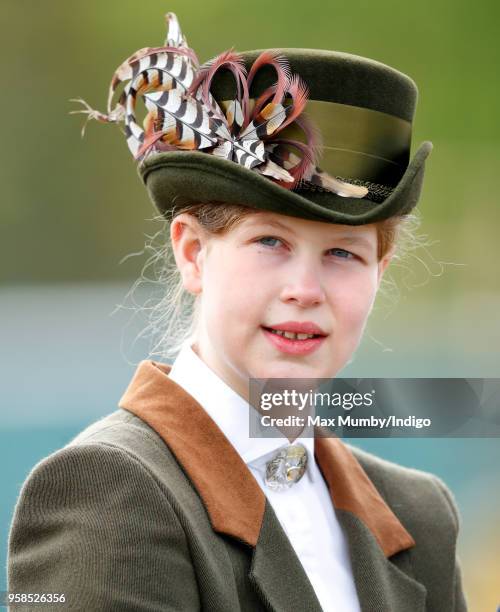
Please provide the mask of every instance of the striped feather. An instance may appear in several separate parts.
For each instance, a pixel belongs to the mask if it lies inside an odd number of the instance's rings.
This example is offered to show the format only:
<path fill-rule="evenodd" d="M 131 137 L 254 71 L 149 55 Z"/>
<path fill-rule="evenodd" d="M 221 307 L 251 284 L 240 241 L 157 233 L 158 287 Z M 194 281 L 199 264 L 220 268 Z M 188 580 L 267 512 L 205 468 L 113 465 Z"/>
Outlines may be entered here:
<path fill-rule="evenodd" d="M 293 140 L 276 138 L 266 142 L 266 150 L 271 160 L 286 169 L 293 178 L 294 182 L 291 188 L 297 186 L 306 171 L 317 165 L 322 145 L 322 140 L 321 135 L 318 129 L 304 113 L 301 116 L 296 118 L 295 122 L 300 128 L 304 130 L 306 137 L 306 143 Z M 301 155 L 300 157 L 293 153 L 293 149 L 300 151 Z"/>
<path fill-rule="evenodd" d="M 134 158 L 138 158 L 138 152 L 141 146 L 141 142 L 136 139 L 132 136 L 129 135 L 127 138 L 127 144 Z"/>
<path fill-rule="evenodd" d="M 285 145 L 278 143 L 266 143 L 266 152 L 269 159 L 270 159 L 287 170 L 294 168 L 301 161 L 301 157 L 296 155 Z"/>
<path fill-rule="evenodd" d="M 238 164 L 250 169 L 259 162 L 252 156 L 241 149 L 234 149 L 234 159 Z"/>
<path fill-rule="evenodd" d="M 232 100 L 229 105 L 226 111 L 226 115 L 227 123 L 228 127 L 234 132 L 232 133 L 239 131 L 243 123 L 244 118 L 242 110 L 241 105 L 238 100 Z"/>
<path fill-rule="evenodd" d="M 185 90 L 190 86 L 194 78 L 195 73 L 192 65 L 189 59 L 174 52 L 163 53 L 154 53 L 144 57 L 129 67 L 126 78 L 121 78 L 116 81 L 115 85 L 110 87 L 107 100 L 108 115 L 116 111 L 116 107 L 111 111 L 111 105 L 115 90 L 119 83 L 125 80 L 131 80 L 134 84 L 135 89 L 139 89 L 140 85 L 135 82 L 142 74 L 154 72 L 161 75 L 161 79 L 164 84 L 163 88 L 179 87 Z M 121 98 L 117 105 L 121 105 Z M 173 83 L 169 87 L 168 83 Z M 127 87 L 131 86 L 130 82 Z"/>
<path fill-rule="evenodd" d="M 276 51 L 266 50 L 259 55 L 253 63 L 247 78 L 248 87 L 250 88 L 256 73 L 265 65 L 271 65 L 275 69 L 278 78 L 277 82 L 274 102 L 276 103 L 282 99 L 287 85 L 291 77 L 291 72 L 289 63 L 285 56 L 279 55 Z"/>
<path fill-rule="evenodd" d="M 143 126 L 145 135 L 145 139 L 150 136 L 156 131 L 158 130 L 158 126 L 161 120 L 159 116 L 159 110 L 156 106 L 149 111 L 144 118 L 143 122 Z"/>
<path fill-rule="evenodd" d="M 165 14 L 165 18 L 167 29 L 167 33 L 165 41 L 165 46 L 177 47 L 178 48 L 188 48 L 187 41 L 181 30 L 179 22 L 176 15 L 172 11 Z"/>
<path fill-rule="evenodd" d="M 237 98 L 240 102 L 244 116 L 246 117 L 249 111 L 249 96 L 246 78 L 246 70 L 243 60 L 239 54 L 235 53 L 233 49 L 230 49 L 217 56 L 208 62 L 201 66 L 187 93 L 194 94 L 200 86 L 201 90 L 201 100 L 208 106 L 210 106 L 209 91 L 211 83 L 216 73 L 223 68 L 230 70 L 235 78 L 237 89 Z"/>
<path fill-rule="evenodd" d="M 283 145 L 288 148 L 297 149 L 301 154 L 299 161 L 292 167 L 287 168 L 293 176 L 297 182 L 301 179 L 304 173 L 310 168 L 314 166 L 315 159 L 311 148 L 308 144 L 298 141 L 290 139 L 274 139 L 276 143 Z M 289 161 L 295 160 L 296 156 L 290 153 L 288 157 Z"/>
<path fill-rule="evenodd" d="M 268 159 L 265 164 L 256 167 L 255 170 L 267 176 L 269 176 L 280 181 L 289 182 L 293 182 L 294 178 L 283 167 L 269 159 Z"/>
<path fill-rule="evenodd" d="M 221 120 L 217 118 L 213 118 L 215 133 L 223 140 L 228 140 L 232 142 L 233 138 L 227 126 L 226 120 Z"/>
<path fill-rule="evenodd" d="M 233 143 L 235 156 L 238 163 L 241 163 L 250 168 L 260 164 L 265 160 L 265 152 L 264 143 L 257 139 L 255 140 L 238 140 Z"/>
<path fill-rule="evenodd" d="M 128 140 L 130 150 L 137 150 L 135 143 L 133 143 L 131 138 L 135 137 L 138 141 L 141 137 L 142 128 L 137 123 L 135 113 L 136 102 L 138 95 L 143 95 L 146 103 L 145 93 L 149 93 L 160 96 L 163 93 L 169 90 L 178 92 L 177 87 L 179 83 L 172 75 L 157 69 L 147 69 L 136 76 L 125 88 L 119 103 L 122 104 L 123 97 L 125 102 L 125 107 L 123 110 L 125 117 L 125 121 L 131 134 L 130 140 Z M 183 146 L 187 146 L 187 143 L 193 141 L 190 134 L 183 133 L 181 137 Z M 174 66 L 175 59 L 172 57 L 171 66 Z M 200 139 L 204 146 L 208 146 L 204 140 Z M 146 104 L 149 111 L 153 110 Z"/>
<path fill-rule="evenodd" d="M 291 104 L 286 107 L 287 117 L 281 125 L 279 129 L 280 131 L 293 122 L 304 110 L 307 102 L 309 91 L 307 86 L 298 75 L 294 74 L 291 80 L 287 92 L 291 97 Z"/>
<path fill-rule="evenodd" d="M 276 90 L 276 84 L 268 88 L 260 94 L 259 98 L 255 101 L 252 113 L 252 116 L 255 118 L 260 112 L 263 107 L 267 104 L 269 100 L 274 94 Z"/>
<path fill-rule="evenodd" d="M 163 125 L 159 127 L 163 131 L 172 131 L 175 125 L 176 135 L 173 140 L 169 140 L 172 144 L 176 144 L 181 148 L 206 148 L 216 145 L 218 141 L 213 120 L 208 114 L 203 105 L 192 97 L 186 97 L 177 89 L 168 91 L 143 94 L 146 106 L 150 110 L 155 106 L 159 107 L 165 115 Z"/>
<path fill-rule="evenodd" d="M 162 151 L 173 151 L 177 150 L 177 147 L 168 143 L 163 141 L 165 135 L 161 132 L 154 132 L 144 137 L 144 141 L 136 150 L 134 157 L 137 159 L 141 159 L 157 150 Z"/>
<path fill-rule="evenodd" d="M 312 155 L 311 149 L 308 144 L 293 140 L 287 139 L 274 139 L 272 143 L 266 143 L 266 151 L 270 159 L 286 169 L 293 178 L 293 183 L 282 185 L 288 189 L 292 189 L 296 187 L 304 174 L 313 164 L 314 158 Z M 296 149 L 301 152 L 301 157 L 295 155 L 291 149 Z"/>
<path fill-rule="evenodd" d="M 122 62 L 113 75 L 108 93 L 107 114 L 94 110 L 82 99 L 75 100 L 85 105 L 83 109 L 72 111 L 85 113 L 88 117 L 82 130 L 82 136 L 89 118 L 104 122 L 124 122 L 127 145 L 136 159 L 142 159 L 155 151 L 188 150 L 205 150 L 214 156 L 233 161 L 248 169 L 253 169 L 287 189 L 292 189 L 305 179 L 341 196 L 363 198 L 368 189 L 338 180 L 317 167 L 321 149 L 321 134 L 303 112 L 308 98 L 308 87 L 298 75 L 292 75 L 287 58 L 272 50 L 263 51 L 255 60 L 248 74 L 241 55 L 230 49 L 220 54 L 200 67 L 195 53 L 189 47 L 174 13 L 166 13 L 167 34 L 163 47 L 144 47 Z M 223 110 L 210 91 L 214 77 L 222 69 L 231 70 L 236 83 L 236 97 Z M 258 72 L 265 66 L 273 68 L 276 73 L 276 82 L 262 92 L 251 109 L 249 91 Z M 280 138 L 277 134 L 293 122 L 304 131 L 306 142 Z M 147 110 L 142 126 L 136 122 L 136 105 L 138 96 L 142 96 Z M 113 96 L 121 83 L 125 85 L 113 109 Z"/>
<path fill-rule="evenodd" d="M 366 187 L 351 184 L 340 180 L 333 177 L 316 166 L 314 166 L 303 176 L 303 180 L 306 180 L 338 195 L 343 197 L 362 198 L 369 193 Z"/>
<path fill-rule="evenodd" d="M 206 106 L 209 112 L 213 113 L 215 116 L 225 123 L 226 123 L 226 119 L 224 114 L 221 108 L 215 99 L 209 91 L 208 96 L 208 105 L 204 102 L 202 88 L 200 87 L 195 91 L 194 97 Z"/>
<path fill-rule="evenodd" d="M 190 85 L 194 77 L 194 71 L 198 61 L 191 49 L 179 49 L 175 47 L 147 47 L 138 51 L 124 61 L 116 70 L 113 76 L 109 87 L 107 104 L 108 112 L 111 112 L 111 106 L 113 97 L 116 90 L 121 83 L 132 79 L 140 72 L 149 68 L 157 67 L 163 69 L 167 72 L 172 73 L 172 76 L 183 83 L 186 88 Z M 172 65 L 175 58 L 180 58 L 182 62 L 177 61 L 174 67 Z M 180 78 L 182 71 L 186 72 L 187 78 Z M 185 69 L 183 65 L 188 66 Z"/>
<path fill-rule="evenodd" d="M 263 66 L 268 65 L 272 66 L 275 70 L 277 75 L 277 81 L 273 88 L 273 103 L 277 104 L 281 102 L 291 78 L 291 72 L 288 60 L 284 56 L 280 55 L 275 51 L 270 50 L 266 50 L 259 55 L 253 63 L 247 78 L 248 89 L 250 90 L 255 75 Z M 250 123 L 251 117 L 247 116 L 243 125 L 243 129 Z"/>
<path fill-rule="evenodd" d="M 273 134 L 285 120 L 287 116 L 286 109 L 280 104 L 268 103 L 262 110 L 247 126 L 240 135 L 240 138 L 265 138 Z"/>
<path fill-rule="evenodd" d="M 210 153 L 218 157 L 225 159 L 231 160 L 233 153 L 233 145 L 231 141 L 225 140 L 212 150 Z"/>
<path fill-rule="evenodd" d="M 190 126 L 173 116 L 166 114 L 161 128 L 163 135 L 162 140 L 171 144 L 180 150 L 195 150 L 207 148 L 214 146 L 214 140 L 209 138 Z"/>

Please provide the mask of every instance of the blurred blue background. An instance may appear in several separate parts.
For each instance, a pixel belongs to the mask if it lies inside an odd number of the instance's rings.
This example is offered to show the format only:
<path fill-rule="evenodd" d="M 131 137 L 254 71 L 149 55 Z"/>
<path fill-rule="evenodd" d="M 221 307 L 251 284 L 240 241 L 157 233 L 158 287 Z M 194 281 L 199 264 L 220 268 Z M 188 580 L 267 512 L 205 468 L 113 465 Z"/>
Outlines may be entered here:
<path fill-rule="evenodd" d="M 341 374 L 351 377 L 500 377 L 500 295 L 498 230 L 500 218 L 496 181 L 499 165 L 498 70 L 500 50 L 497 40 L 500 7 L 492 1 L 423 0 L 410 6 L 389 0 L 324 3 L 314 0 L 302 4 L 256 0 L 247 6 L 220 0 L 205 3 L 151 0 L 146 4 L 91 0 L 81 3 L 5 0 L 0 7 L 3 91 L 0 102 L 2 122 L 0 234 L 0 370 L 2 497 L 0 512 L 0 590 L 5 588 L 5 556 L 8 530 L 18 492 L 30 469 L 43 457 L 65 444 L 86 425 L 114 410 L 138 362 L 149 355 L 149 340 L 138 338 L 147 321 L 139 306 L 149 300 L 155 285 L 147 282 L 130 297 L 128 293 L 146 262 L 145 239 L 161 230 L 118 128 L 89 123 L 85 140 L 80 140 L 81 115 L 69 116 L 69 98 L 81 96 L 103 111 L 113 69 L 137 48 L 164 42 L 163 14 L 175 11 L 191 46 L 203 62 L 227 48 L 318 47 L 364 55 L 389 64 L 411 76 L 419 85 L 420 97 L 414 125 L 413 152 L 422 140 L 432 140 L 435 147 L 427 163 L 426 180 L 419 209 L 429 246 L 409 254 L 403 265 L 393 267 L 354 360 Z M 498 578 L 500 571 L 500 445 L 497 439 L 357 440 L 352 442 L 398 463 L 430 471 L 442 477 L 455 494 L 463 518 L 459 547 L 471 611 L 494 610 L 500 601 Z"/>

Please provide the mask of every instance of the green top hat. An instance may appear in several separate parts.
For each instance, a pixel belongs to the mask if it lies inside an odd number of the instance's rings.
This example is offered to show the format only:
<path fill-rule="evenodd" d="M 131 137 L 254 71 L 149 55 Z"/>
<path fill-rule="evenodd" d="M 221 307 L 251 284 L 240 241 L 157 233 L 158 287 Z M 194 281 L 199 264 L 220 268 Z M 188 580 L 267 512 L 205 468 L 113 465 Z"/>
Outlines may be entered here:
<path fill-rule="evenodd" d="M 411 131 L 418 93 L 415 82 L 401 72 L 374 60 L 340 52 L 309 49 L 279 49 L 250 51 L 238 54 L 229 50 L 200 67 L 196 55 L 188 46 L 174 14 L 167 13 L 168 35 L 163 47 L 142 49 L 123 62 L 114 74 L 109 93 L 107 115 L 87 108 L 88 117 L 108 122 L 124 121 L 128 146 L 139 162 L 138 171 L 156 207 L 166 217 L 175 204 L 187 201 L 239 204 L 313 220 L 359 225 L 409 213 L 418 202 L 423 182 L 425 160 L 432 148 L 432 142 L 422 142 L 410 162 Z M 148 112 L 141 128 L 135 116 L 136 99 L 142 94 Z M 111 103 L 115 90 L 123 81 L 128 81 L 114 109 Z"/>

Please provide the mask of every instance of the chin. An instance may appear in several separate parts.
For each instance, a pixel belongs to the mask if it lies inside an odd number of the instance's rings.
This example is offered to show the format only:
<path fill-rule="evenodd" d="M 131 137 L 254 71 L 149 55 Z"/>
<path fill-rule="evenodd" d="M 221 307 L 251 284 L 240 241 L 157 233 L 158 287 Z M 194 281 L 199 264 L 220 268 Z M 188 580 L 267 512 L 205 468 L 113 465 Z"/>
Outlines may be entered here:
<path fill-rule="evenodd" d="M 279 364 L 272 365 L 264 369 L 258 377 L 263 379 L 268 378 L 288 378 L 292 379 L 309 378 L 318 378 L 325 377 L 325 373 L 324 368 L 306 364 L 281 363 Z"/>

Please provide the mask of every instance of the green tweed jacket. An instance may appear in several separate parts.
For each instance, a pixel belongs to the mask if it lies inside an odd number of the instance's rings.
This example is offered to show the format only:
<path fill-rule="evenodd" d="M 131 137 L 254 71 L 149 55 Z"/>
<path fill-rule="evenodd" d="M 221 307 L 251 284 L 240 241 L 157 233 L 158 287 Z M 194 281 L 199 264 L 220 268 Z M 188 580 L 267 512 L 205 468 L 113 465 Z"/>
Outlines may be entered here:
<path fill-rule="evenodd" d="M 217 425 L 191 396 L 167 376 L 169 366 L 152 361 L 142 361 L 116 411 L 85 429 L 70 443 L 37 464 L 26 479 L 16 506 L 9 538 L 8 590 L 15 593 L 64 593 L 65 604 L 49 606 L 50 610 L 158 612 L 162 611 L 259 612 L 313 612 L 322 610 L 301 564 L 258 483 Z M 350 446 L 336 438 L 315 438 L 315 457 L 327 483 L 338 519 L 348 539 L 356 587 L 363 612 L 460 612 L 466 609 L 455 548 L 458 528 L 457 508 L 447 487 L 435 476 L 394 464 Z M 40 610 L 39 606 L 22 605 L 12 610 Z"/>

